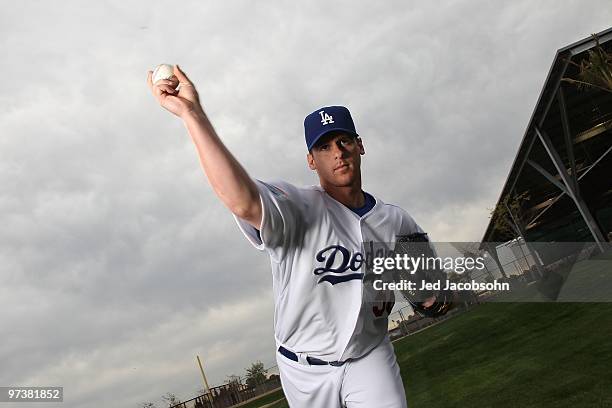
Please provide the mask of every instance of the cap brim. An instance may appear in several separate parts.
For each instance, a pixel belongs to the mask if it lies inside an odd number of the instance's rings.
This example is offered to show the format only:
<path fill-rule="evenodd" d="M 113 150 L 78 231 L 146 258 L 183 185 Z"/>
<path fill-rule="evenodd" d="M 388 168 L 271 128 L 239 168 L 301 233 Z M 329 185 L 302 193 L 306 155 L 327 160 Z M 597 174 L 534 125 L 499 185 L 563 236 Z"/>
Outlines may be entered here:
<path fill-rule="evenodd" d="M 357 137 L 360 137 L 357 133 L 352 130 L 343 128 L 329 128 L 317 135 L 313 140 L 307 147 L 309 152 L 311 150 L 322 137 L 332 132 L 342 132 L 353 135 Z"/>

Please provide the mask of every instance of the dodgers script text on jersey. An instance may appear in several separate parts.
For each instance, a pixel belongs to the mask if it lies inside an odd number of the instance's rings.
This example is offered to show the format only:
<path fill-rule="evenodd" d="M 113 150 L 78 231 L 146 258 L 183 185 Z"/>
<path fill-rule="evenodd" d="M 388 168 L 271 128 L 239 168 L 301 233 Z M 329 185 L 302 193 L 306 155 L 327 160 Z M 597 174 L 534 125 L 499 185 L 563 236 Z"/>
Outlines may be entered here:
<path fill-rule="evenodd" d="M 328 361 L 344 360 L 361 357 L 381 342 L 387 334 L 387 313 L 381 313 L 381 307 L 393 304 L 392 292 L 367 292 L 362 283 L 365 267 L 364 242 L 394 242 L 396 237 L 422 231 L 409 215 L 399 207 L 383 203 L 379 198 L 371 210 L 361 217 L 329 196 L 320 186 L 299 188 L 285 182 L 266 183 L 257 181 L 263 208 L 261 232 L 240 219 L 236 219 L 242 231 L 256 248 L 267 251 L 271 260 L 275 309 L 275 336 L 277 345 Z M 384 293 L 388 298 L 374 298 Z"/>

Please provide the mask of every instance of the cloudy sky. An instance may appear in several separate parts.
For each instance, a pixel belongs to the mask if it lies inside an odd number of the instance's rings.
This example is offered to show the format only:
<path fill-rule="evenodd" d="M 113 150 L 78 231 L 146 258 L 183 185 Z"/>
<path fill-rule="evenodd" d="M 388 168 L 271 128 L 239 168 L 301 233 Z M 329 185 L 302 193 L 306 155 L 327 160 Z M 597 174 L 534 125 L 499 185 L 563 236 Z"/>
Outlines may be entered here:
<path fill-rule="evenodd" d="M 229 374 L 240 374 L 255 359 L 273 366 L 271 278 L 266 257 L 249 246 L 222 205 L 216 200 L 200 168 L 194 148 L 181 122 L 158 106 L 145 84 L 146 71 L 161 62 L 179 63 L 197 85 L 201 99 L 219 134 L 254 178 L 281 178 L 300 185 L 318 182 L 305 163 L 302 121 L 306 114 L 325 104 L 349 105 L 365 144 L 364 189 L 407 209 L 433 239 L 440 241 L 480 240 L 488 221 L 488 211 L 495 203 L 557 49 L 609 27 L 612 15 L 608 1 L 475 1 L 298 2 L 120 1 L 26 1 L 3 3 L 0 19 L 0 66 L 3 74 L 0 116 L 0 385 L 65 386 L 65 407 L 136 407 L 142 401 L 159 401 L 168 390 L 187 400 L 202 386 L 194 356 L 203 357 L 210 383 L 221 384 Z"/>

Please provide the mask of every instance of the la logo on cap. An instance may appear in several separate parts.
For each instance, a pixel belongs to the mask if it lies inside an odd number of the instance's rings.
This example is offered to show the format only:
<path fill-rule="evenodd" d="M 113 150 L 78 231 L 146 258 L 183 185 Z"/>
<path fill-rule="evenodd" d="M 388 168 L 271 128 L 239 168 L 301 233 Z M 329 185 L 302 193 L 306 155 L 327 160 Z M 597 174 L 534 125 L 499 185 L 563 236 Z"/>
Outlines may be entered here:
<path fill-rule="evenodd" d="M 321 123 L 324 125 L 331 124 L 329 123 L 334 123 L 333 119 L 334 118 L 322 110 L 318 113 L 321 115 Z"/>

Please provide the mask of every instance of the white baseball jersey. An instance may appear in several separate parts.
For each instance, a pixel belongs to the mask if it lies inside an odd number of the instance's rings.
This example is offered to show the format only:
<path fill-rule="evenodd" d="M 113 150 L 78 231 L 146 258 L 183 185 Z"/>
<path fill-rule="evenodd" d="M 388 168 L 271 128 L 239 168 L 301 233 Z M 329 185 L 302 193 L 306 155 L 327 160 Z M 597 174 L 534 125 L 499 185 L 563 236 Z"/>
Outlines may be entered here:
<path fill-rule="evenodd" d="M 366 269 L 365 261 L 367 256 L 385 256 L 381 253 L 368 255 L 368 249 L 383 243 L 394 243 L 397 235 L 406 235 L 422 231 L 409 215 L 399 207 L 384 203 L 377 197 L 374 207 L 361 217 L 331 197 L 319 186 L 299 188 L 283 181 L 267 183 L 256 181 L 260 194 L 263 215 L 260 232 L 243 220 L 236 218 L 243 233 L 256 248 L 267 251 L 270 257 L 273 277 L 273 290 L 275 305 L 274 326 L 277 345 L 292 351 L 328 361 L 342 361 L 363 356 L 383 340 L 388 330 L 388 314 L 393 304 L 393 293 L 386 293 L 387 298 L 371 299 L 385 295 L 364 290 L 363 279 Z"/>

